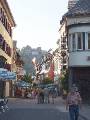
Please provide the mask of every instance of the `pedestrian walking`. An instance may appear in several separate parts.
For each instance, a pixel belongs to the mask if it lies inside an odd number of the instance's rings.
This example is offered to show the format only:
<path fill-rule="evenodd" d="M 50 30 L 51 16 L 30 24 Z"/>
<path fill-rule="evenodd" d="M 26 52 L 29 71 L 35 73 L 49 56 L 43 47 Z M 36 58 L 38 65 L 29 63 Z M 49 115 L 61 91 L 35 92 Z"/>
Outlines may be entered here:
<path fill-rule="evenodd" d="M 66 105 L 66 109 L 69 109 L 70 120 L 78 120 L 79 114 L 79 110 L 81 103 L 82 100 L 80 95 L 78 91 L 75 90 L 77 90 L 74 86 L 70 91 L 67 96 Z"/>
<path fill-rule="evenodd" d="M 42 88 L 40 91 L 40 103 L 42 103 L 43 105 L 44 101 L 44 93 Z"/>
<path fill-rule="evenodd" d="M 58 94 L 58 90 L 56 86 L 55 88 L 55 95 L 57 98 Z"/>
<path fill-rule="evenodd" d="M 37 103 L 40 104 L 40 88 L 38 88 L 37 91 Z"/>
<path fill-rule="evenodd" d="M 50 95 L 51 93 L 52 104 L 54 104 L 54 100 L 56 97 L 56 92 L 54 88 L 52 90 L 51 88 Z"/>
<path fill-rule="evenodd" d="M 44 101 L 46 104 L 49 103 L 49 91 L 47 87 L 45 88 L 44 89 Z"/>

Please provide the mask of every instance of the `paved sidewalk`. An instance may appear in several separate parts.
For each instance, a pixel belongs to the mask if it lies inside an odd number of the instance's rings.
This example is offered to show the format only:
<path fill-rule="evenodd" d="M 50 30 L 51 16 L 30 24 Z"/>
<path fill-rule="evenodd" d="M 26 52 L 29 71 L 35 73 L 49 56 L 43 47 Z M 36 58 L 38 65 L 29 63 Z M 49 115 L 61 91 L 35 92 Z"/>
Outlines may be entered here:
<path fill-rule="evenodd" d="M 90 106 L 88 105 L 82 105 L 82 107 L 80 111 L 80 116 L 85 120 L 90 120 Z"/>
<path fill-rule="evenodd" d="M 80 110 L 80 117 L 84 120 L 90 120 L 90 106 L 88 105 L 82 105 L 82 108 Z M 65 100 L 64 100 L 61 98 L 59 98 L 61 103 L 65 105 Z"/>

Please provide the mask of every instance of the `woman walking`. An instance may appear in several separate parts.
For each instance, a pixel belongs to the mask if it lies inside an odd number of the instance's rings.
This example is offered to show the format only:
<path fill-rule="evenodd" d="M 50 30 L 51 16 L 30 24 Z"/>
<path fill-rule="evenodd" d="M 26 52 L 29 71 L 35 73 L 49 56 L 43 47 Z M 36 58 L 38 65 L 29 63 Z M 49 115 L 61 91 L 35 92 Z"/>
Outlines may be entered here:
<path fill-rule="evenodd" d="M 78 120 L 79 114 L 79 106 L 81 105 L 81 101 L 82 101 L 81 97 L 78 91 L 75 90 L 77 89 L 73 87 L 69 93 L 68 94 L 66 104 L 66 109 L 69 109 L 70 119 L 71 120 Z"/>

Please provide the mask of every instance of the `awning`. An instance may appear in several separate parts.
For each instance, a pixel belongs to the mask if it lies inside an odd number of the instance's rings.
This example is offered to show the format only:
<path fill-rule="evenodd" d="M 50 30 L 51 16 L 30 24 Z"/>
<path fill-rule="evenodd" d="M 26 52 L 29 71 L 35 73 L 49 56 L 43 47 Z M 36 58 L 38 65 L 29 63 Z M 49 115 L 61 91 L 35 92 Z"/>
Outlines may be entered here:
<path fill-rule="evenodd" d="M 8 71 L 7 74 L 6 78 L 4 79 L 11 80 L 16 80 L 16 73 Z"/>
<path fill-rule="evenodd" d="M 28 88 L 32 85 L 31 84 L 21 80 L 15 83 L 15 84 L 17 87 Z"/>
<path fill-rule="evenodd" d="M 8 73 L 7 69 L 1 68 L 0 69 L 0 79 L 5 79 L 6 75 L 7 77 L 7 71 Z"/>
<path fill-rule="evenodd" d="M 0 73 L 2 73 L 7 72 L 7 69 L 1 68 L 0 69 Z"/>
<path fill-rule="evenodd" d="M 0 79 L 5 80 L 16 80 L 16 73 L 8 71 L 7 69 L 1 68 L 0 69 Z"/>

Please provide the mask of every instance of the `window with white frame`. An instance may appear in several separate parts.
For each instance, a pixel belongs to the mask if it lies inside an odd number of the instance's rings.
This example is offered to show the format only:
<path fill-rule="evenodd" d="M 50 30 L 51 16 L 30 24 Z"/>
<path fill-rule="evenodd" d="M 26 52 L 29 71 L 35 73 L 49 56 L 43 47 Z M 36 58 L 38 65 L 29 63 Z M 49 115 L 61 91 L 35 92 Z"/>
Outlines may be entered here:
<path fill-rule="evenodd" d="M 82 33 L 77 33 L 77 50 L 82 50 L 83 48 L 83 38 Z"/>
<path fill-rule="evenodd" d="M 90 33 L 88 33 L 88 49 L 90 49 Z"/>

